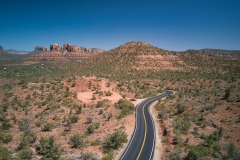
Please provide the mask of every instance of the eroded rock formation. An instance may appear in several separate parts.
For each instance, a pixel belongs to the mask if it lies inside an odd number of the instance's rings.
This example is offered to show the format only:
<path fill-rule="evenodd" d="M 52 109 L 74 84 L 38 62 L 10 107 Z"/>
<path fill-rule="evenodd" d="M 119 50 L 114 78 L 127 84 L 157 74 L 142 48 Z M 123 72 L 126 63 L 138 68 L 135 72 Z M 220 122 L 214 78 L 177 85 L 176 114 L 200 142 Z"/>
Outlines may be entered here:
<path fill-rule="evenodd" d="M 50 45 L 50 50 L 53 51 L 61 51 L 62 49 L 61 45 L 59 44 L 55 44 L 57 43 Z"/>
<path fill-rule="evenodd" d="M 71 45 L 67 43 L 65 45 L 64 43 L 63 49 L 67 51 L 68 52 L 80 52 L 81 51 L 81 47 L 76 45 Z"/>

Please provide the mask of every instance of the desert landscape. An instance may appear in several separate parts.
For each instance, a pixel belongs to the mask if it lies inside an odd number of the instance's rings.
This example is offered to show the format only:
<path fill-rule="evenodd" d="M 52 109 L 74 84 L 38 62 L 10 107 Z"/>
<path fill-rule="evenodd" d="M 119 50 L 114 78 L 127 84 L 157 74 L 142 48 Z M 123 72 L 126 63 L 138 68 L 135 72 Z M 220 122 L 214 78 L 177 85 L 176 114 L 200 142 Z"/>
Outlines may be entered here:
<path fill-rule="evenodd" d="M 0 120 L 0 160 L 240 160 L 240 27 L 240 1 L 208 0 L 195 1 L 189 0 L 156 0 L 152 1 L 142 0 L 122 0 L 118 1 L 106 0 L 102 1 L 94 0 L 62 0 L 58 1 L 48 0 L 3 0 L 0 4 Z"/>
<path fill-rule="evenodd" d="M 154 119 L 157 137 L 154 159 L 189 159 L 193 158 L 212 159 L 222 159 L 233 156 L 237 156 L 240 149 L 240 138 L 238 134 L 240 130 L 240 98 L 239 59 L 234 58 L 216 57 L 198 53 L 178 52 L 172 52 L 155 47 L 145 42 L 129 42 L 116 48 L 90 57 L 84 60 L 68 61 L 60 61 L 54 60 L 38 61 L 27 58 L 19 60 L 2 60 L 1 75 L 1 111 L 1 156 L 5 159 L 43 159 L 49 157 L 55 157 L 55 159 L 83 159 L 87 157 L 94 159 L 119 159 L 131 139 L 135 126 L 135 108 L 137 104 L 146 98 L 154 96 L 166 90 L 171 90 L 176 93 L 164 99 L 160 99 L 152 105 L 151 112 Z M 109 140 L 115 136 L 122 136 L 120 139 Z M 44 52 L 39 55 L 48 53 Z"/>

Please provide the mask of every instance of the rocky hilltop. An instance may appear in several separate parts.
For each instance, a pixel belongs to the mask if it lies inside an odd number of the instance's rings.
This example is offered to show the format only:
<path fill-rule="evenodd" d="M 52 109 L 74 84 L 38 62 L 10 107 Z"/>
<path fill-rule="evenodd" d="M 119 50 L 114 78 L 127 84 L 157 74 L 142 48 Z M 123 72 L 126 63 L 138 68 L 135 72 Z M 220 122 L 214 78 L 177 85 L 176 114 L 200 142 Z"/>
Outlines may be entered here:
<path fill-rule="evenodd" d="M 90 49 L 76 45 L 72 45 L 68 43 L 66 43 L 62 46 L 59 44 L 55 43 L 50 45 L 50 49 L 49 51 L 47 47 L 36 46 L 34 52 L 27 58 L 28 60 L 39 61 L 68 61 L 71 59 L 77 60 L 80 59 L 84 58 L 88 58 L 96 54 L 104 52 L 105 51 L 97 48 L 90 48 Z"/>

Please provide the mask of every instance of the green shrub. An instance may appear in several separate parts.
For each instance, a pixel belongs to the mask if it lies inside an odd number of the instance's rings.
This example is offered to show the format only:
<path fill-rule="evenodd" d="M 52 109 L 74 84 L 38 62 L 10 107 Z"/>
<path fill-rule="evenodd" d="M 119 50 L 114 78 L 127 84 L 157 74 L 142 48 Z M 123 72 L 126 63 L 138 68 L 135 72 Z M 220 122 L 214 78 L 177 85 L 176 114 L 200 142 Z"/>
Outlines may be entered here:
<path fill-rule="evenodd" d="M 11 142 L 13 137 L 12 136 L 12 135 L 3 131 L 0 131 L 0 143 L 3 142 L 3 143 L 7 143 Z"/>
<path fill-rule="evenodd" d="M 190 150 L 186 157 L 185 156 L 185 160 L 200 160 L 201 159 L 198 152 L 194 151 L 195 150 Z"/>
<path fill-rule="evenodd" d="M 86 118 L 87 124 L 91 124 L 92 122 L 92 117 L 88 117 Z"/>
<path fill-rule="evenodd" d="M 129 101 L 124 99 L 120 99 L 116 104 L 115 102 L 115 107 L 121 109 L 120 116 L 119 114 L 118 118 L 122 118 L 129 114 L 132 114 L 134 110 L 135 109 L 133 104 Z"/>
<path fill-rule="evenodd" d="M 69 121 L 70 119 L 71 123 L 77 123 L 79 120 L 80 119 L 78 115 L 72 115 L 70 116 L 69 117 Z"/>
<path fill-rule="evenodd" d="M 87 153 L 82 153 L 80 157 L 81 160 L 98 160 L 98 156 L 94 154 L 91 152 L 85 152 Z"/>
<path fill-rule="evenodd" d="M 42 130 L 44 132 L 51 132 L 54 127 L 54 123 L 50 122 L 48 122 L 44 124 Z"/>
<path fill-rule="evenodd" d="M 85 142 L 83 138 L 82 138 L 80 134 L 76 134 L 70 137 L 70 144 L 71 144 L 73 148 L 81 148 L 85 146 Z"/>
<path fill-rule="evenodd" d="M 96 127 L 92 124 L 90 125 L 89 125 L 87 129 L 87 133 L 93 133 L 95 128 Z"/>
<path fill-rule="evenodd" d="M 240 160 L 240 155 L 239 155 L 237 150 L 234 144 L 232 142 L 229 146 L 228 151 L 228 157 L 231 159 L 236 160 Z"/>
<path fill-rule="evenodd" d="M 126 143 L 128 140 L 127 141 L 127 136 L 125 132 L 121 131 L 119 131 L 119 130 L 115 132 L 109 135 L 108 134 L 105 140 L 105 144 L 106 143 L 108 147 L 110 147 L 114 149 L 117 149 L 122 146 L 122 143 Z"/>
<path fill-rule="evenodd" d="M 62 152 L 62 148 L 60 148 L 60 147 L 56 142 L 54 137 L 52 136 L 48 137 L 41 137 L 39 143 L 40 141 L 39 145 L 36 146 L 36 149 L 39 154 L 43 156 L 43 158 L 41 159 L 46 159 L 59 160 Z"/>
<path fill-rule="evenodd" d="M 26 131 L 30 130 L 30 119 L 26 118 L 24 119 L 21 120 L 23 121 L 19 121 L 18 126 L 19 124 L 19 129 L 22 131 Z"/>
<path fill-rule="evenodd" d="M 104 103 L 104 101 L 98 101 L 96 107 L 97 108 L 103 107 Z"/>
<path fill-rule="evenodd" d="M 90 145 L 93 146 L 101 145 L 101 141 L 99 139 L 95 139 L 97 140 L 91 141 Z"/>
<path fill-rule="evenodd" d="M 34 154 L 32 150 L 28 148 L 26 148 L 22 150 L 17 153 L 17 159 L 24 160 L 32 160 L 32 158 Z"/>
<path fill-rule="evenodd" d="M 177 113 L 179 114 L 183 113 L 186 109 L 186 107 L 180 103 L 177 105 Z"/>
<path fill-rule="evenodd" d="M 12 158 L 11 154 L 8 150 L 8 149 L 4 147 L 0 144 L 0 159 L 3 160 L 10 160 Z"/>
<path fill-rule="evenodd" d="M 163 110 L 159 112 L 158 117 L 163 119 L 166 120 L 168 119 L 168 116 L 166 111 L 164 110 Z"/>

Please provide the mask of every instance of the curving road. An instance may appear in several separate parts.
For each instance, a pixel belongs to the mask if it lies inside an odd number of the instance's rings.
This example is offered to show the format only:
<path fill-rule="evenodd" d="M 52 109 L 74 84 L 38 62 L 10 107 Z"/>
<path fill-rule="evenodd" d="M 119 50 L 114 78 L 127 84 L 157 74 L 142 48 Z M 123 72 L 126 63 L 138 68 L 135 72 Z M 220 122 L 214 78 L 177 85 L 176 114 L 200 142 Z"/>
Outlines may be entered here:
<path fill-rule="evenodd" d="M 159 100 L 159 98 L 169 97 L 168 96 L 174 92 L 171 91 L 165 91 L 165 93 L 158 95 L 154 97 L 148 98 L 137 105 L 136 110 L 136 120 L 135 129 L 132 137 L 127 148 L 120 159 L 121 160 L 151 160 L 153 157 L 154 150 L 155 144 L 155 132 L 154 123 L 152 117 L 149 112 L 149 108 L 154 101 Z"/>

